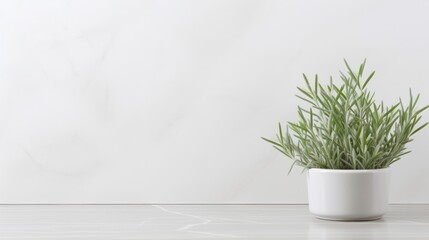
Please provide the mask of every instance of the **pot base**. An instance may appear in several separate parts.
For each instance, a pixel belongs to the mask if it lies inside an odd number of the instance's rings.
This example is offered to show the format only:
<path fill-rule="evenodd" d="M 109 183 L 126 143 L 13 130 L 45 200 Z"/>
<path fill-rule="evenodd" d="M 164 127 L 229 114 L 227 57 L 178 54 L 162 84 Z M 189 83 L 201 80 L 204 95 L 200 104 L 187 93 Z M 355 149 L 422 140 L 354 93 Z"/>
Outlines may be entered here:
<path fill-rule="evenodd" d="M 355 218 L 357 219 L 349 218 L 342 218 L 328 217 L 324 217 L 315 215 L 315 218 L 322 220 L 329 221 L 334 221 L 351 222 L 369 221 L 373 221 L 378 220 L 382 218 L 382 216 L 371 217 L 365 218 Z"/>

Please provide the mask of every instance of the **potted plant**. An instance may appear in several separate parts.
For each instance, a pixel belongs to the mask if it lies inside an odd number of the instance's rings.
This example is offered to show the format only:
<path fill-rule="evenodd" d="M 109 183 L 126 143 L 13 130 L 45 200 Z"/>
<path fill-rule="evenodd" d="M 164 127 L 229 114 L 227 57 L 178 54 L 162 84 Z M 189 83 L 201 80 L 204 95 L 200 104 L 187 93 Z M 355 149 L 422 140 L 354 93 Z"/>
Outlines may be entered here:
<path fill-rule="evenodd" d="M 279 122 L 277 136 L 274 140 L 262 138 L 272 144 L 274 148 L 293 160 L 290 171 L 294 165 L 299 165 L 308 171 L 307 179 L 308 185 L 309 209 L 317 218 L 335 220 L 370 220 L 379 218 L 387 211 L 389 188 L 389 166 L 400 159 L 404 155 L 410 152 L 406 148 L 406 144 L 412 141 L 412 136 L 425 127 L 429 123 L 419 124 L 423 113 L 429 106 L 418 108 L 419 94 L 415 98 L 410 89 L 408 102 L 403 102 L 400 98 L 398 103 L 387 107 L 383 102 L 376 103 L 373 92 L 369 91 L 367 87 L 375 72 L 364 78 L 365 60 L 355 72 L 344 59 L 347 69 L 346 73 L 339 72 L 342 80 L 335 84 L 331 77 L 327 84 L 319 83 L 317 74 L 312 84 L 303 74 L 305 82 L 305 88 L 298 87 L 299 95 L 295 95 L 307 103 L 307 107 L 298 107 L 298 122 L 288 122 L 284 128 Z"/>

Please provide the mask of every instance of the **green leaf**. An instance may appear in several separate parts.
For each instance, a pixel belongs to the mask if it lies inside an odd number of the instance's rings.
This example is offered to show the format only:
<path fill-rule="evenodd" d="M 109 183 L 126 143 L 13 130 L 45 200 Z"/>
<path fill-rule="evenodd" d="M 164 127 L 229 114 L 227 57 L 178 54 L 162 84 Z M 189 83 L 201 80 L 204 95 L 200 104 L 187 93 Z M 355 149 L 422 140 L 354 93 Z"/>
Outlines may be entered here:
<path fill-rule="evenodd" d="M 364 89 L 370 81 L 374 75 L 375 73 L 375 71 L 373 71 L 366 80 L 362 86 L 362 89 Z"/>
<path fill-rule="evenodd" d="M 348 70 L 350 76 L 355 82 L 360 89 L 360 85 L 358 77 L 354 75 L 356 74 L 353 73 L 353 71 L 345 59 L 344 60 L 344 61 Z"/>
<path fill-rule="evenodd" d="M 276 146 L 281 147 L 283 146 L 281 144 L 269 139 L 262 137 L 261 137 L 263 140 L 268 142 Z"/>
<path fill-rule="evenodd" d="M 411 136 L 418 132 L 428 125 L 429 123 L 429 122 L 428 122 L 424 124 L 419 127 L 410 134 L 410 136 Z"/>

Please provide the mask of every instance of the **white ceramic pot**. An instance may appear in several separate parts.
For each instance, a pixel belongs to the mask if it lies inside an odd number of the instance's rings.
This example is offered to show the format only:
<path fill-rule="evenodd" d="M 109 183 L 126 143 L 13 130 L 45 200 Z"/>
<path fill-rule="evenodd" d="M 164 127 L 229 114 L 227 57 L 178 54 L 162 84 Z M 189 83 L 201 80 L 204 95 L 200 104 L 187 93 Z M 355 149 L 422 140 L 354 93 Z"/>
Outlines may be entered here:
<path fill-rule="evenodd" d="M 369 170 L 347 170 L 325 169 L 313 169 L 308 170 L 307 180 L 308 185 L 309 211 L 318 218 L 332 220 L 352 221 L 361 220 L 372 220 L 380 218 L 386 211 L 388 206 L 389 184 L 389 168 Z"/>

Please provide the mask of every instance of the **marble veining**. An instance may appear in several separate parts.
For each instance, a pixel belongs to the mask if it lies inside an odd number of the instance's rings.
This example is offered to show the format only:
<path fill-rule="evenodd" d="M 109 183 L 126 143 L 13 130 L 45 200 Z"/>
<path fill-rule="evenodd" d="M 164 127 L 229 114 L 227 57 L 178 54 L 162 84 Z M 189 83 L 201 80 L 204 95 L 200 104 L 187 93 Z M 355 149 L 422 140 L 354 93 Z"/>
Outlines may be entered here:
<path fill-rule="evenodd" d="M 381 219 L 376 221 L 360 222 L 339 222 L 319 220 L 309 214 L 306 205 L 0 205 L 0 239 L 239 239 L 347 239 L 429 239 L 429 205 L 391 205 L 388 213 Z"/>

